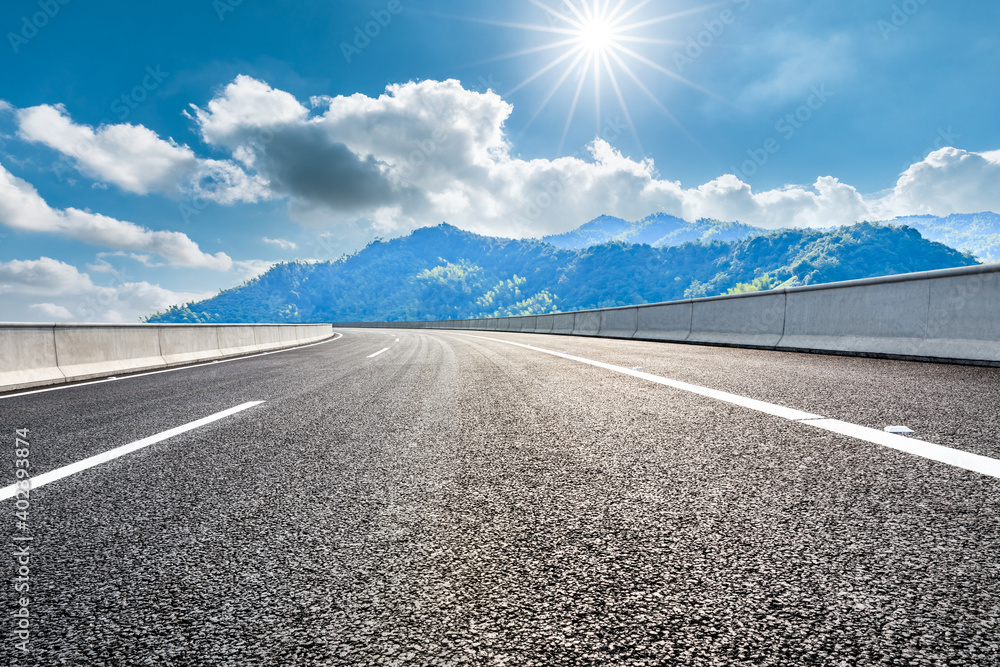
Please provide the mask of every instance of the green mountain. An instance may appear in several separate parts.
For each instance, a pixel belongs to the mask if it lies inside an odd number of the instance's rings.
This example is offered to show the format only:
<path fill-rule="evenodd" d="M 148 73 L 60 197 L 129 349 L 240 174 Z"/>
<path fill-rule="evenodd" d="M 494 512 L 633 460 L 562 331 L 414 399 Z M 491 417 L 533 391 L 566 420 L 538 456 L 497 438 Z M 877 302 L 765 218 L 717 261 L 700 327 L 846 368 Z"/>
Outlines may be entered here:
<path fill-rule="evenodd" d="M 985 262 L 1000 262 L 1000 215 L 988 212 L 973 214 L 958 214 L 945 217 L 925 216 L 915 216 L 896 218 L 891 224 L 909 226 L 918 230 L 927 239 L 943 243 L 957 249 L 970 252 Z"/>
<path fill-rule="evenodd" d="M 976 264 L 973 256 L 924 239 L 914 228 L 862 223 L 830 231 L 799 229 L 778 231 L 740 241 L 710 241 L 663 247 L 615 242 L 576 250 L 565 249 L 537 240 L 514 240 L 479 236 L 448 225 L 420 229 L 400 239 L 374 242 L 355 254 L 332 263 L 281 263 L 259 277 L 209 299 L 150 316 L 149 322 L 213 322 L 402 321 L 530 314 L 667 301 L 747 289 L 747 285 L 765 286 L 820 283 Z"/>
<path fill-rule="evenodd" d="M 570 232 L 544 237 L 542 241 L 567 249 L 580 249 L 611 242 L 620 242 L 636 244 L 645 244 L 655 247 L 673 246 L 696 241 L 706 242 L 711 240 L 738 241 L 755 236 L 766 234 L 767 230 L 739 223 L 705 219 L 689 222 L 667 214 L 654 214 L 640 221 L 630 222 L 611 216 L 601 216 Z"/>

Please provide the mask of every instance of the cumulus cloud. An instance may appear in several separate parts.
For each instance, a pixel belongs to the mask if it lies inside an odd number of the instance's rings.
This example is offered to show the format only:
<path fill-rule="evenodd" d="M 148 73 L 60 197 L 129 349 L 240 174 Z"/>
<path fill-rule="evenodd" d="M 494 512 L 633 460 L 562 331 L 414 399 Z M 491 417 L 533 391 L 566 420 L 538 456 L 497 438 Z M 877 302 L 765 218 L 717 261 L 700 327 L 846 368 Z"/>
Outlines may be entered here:
<path fill-rule="evenodd" d="M 74 266 L 46 257 L 35 260 L 14 260 L 7 262 L 0 262 L 0 293 L 18 292 L 33 295 L 77 294 L 92 289 L 94 286 L 87 275 L 80 272 Z"/>
<path fill-rule="evenodd" d="M 36 310 L 49 317 L 55 319 L 69 320 L 74 316 L 72 314 L 66 307 L 51 303 L 39 303 L 37 304 L 31 304 L 29 308 Z"/>
<path fill-rule="evenodd" d="M 891 194 L 873 207 L 888 214 L 901 215 L 927 214 L 941 216 L 954 214 L 987 211 L 1000 211 L 1000 151 L 984 153 L 975 153 L 951 147 L 947 147 L 932 152 L 926 159 L 911 166 L 901 175 Z"/>
<path fill-rule="evenodd" d="M 328 206 L 344 212 L 363 211 L 379 203 L 399 198 L 400 193 L 395 190 L 386 173 L 387 166 L 370 155 L 363 157 L 350 150 L 345 144 L 331 140 L 321 128 L 309 124 L 298 128 L 282 128 L 275 131 L 275 140 L 256 156 L 253 164 L 267 175 L 276 193 Z"/>
<path fill-rule="evenodd" d="M 849 184 L 825 175 L 811 182 L 758 192 L 731 173 L 694 187 L 661 177 L 653 161 L 629 159 L 606 141 L 597 138 L 579 155 L 554 159 L 521 159 L 507 138 L 505 124 L 513 108 L 496 93 L 468 91 L 457 81 L 416 81 L 388 86 L 383 95 L 317 96 L 305 102 L 262 81 L 240 75 L 202 107 L 192 106 L 187 113 L 205 143 L 231 155 L 231 160 L 202 160 L 188 147 L 160 138 L 142 126 L 118 125 L 94 129 L 75 124 L 58 105 L 19 110 L 21 135 L 54 146 L 79 161 L 81 168 L 136 193 L 174 191 L 195 180 L 222 203 L 285 197 L 293 219 L 337 234 L 338 243 L 316 242 L 311 250 L 318 258 L 337 254 L 379 235 L 394 235 L 441 221 L 484 234 L 529 238 L 566 231 L 603 213 L 635 220 L 660 211 L 687 219 L 720 218 L 771 228 L 797 226 L 823 227 L 918 213 L 946 214 L 1000 209 L 999 153 L 974 153 L 952 148 L 936 151 L 903 173 L 893 188 L 877 196 L 865 196 Z M 833 39 L 819 61 L 822 65 L 844 46 Z M 123 249 L 162 254 L 138 243 Z"/>
<path fill-rule="evenodd" d="M 210 101 L 205 111 L 192 104 L 193 117 L 189 112 L 188 117 L 196 118 L 205 139 L 209 142 L 236 148 L 252 137 L 265 141 L 267 134 L 258 136 L 253 130 L 277 127 L 304 120 L 310 111 L 303 106 L 289 93 L 271 88 L 268 84 L 240 74 L 233 82 L 226 86 L 221 96 Z"/>
<path fill-rule="evenodd" d="M 51 208 L 30 184 L 12 175 L 0 164 L 0 224 L 15 229 L 57 234 L 90 244 L 127 251 L 158 255 L 174 266 L 205 268 L 225 271 L 232 267 L 232 259 L 222 251 L 213 255 L 201 251 L 197 244 L 183 233 L 168 231 L 153 231 L 132 223 L 73 208 L 59 210 Z"/>
<path fill-rule="evenodd" d="M 312 98 L 308 107 L 289 94 L 241 75 L 204 108 L 193 107 L 192 116 L 206 142 L 231 151 L 235 159 L 268 181 L 276 194 L 289 197 L 291 214 L 306 224 L 336 224 L 340 233 L 349 238 L 400 232 L 445 220 L 471 231 L 509 236 L 537 236 L 569 229 L 604 212 L 634 220 L 659 211 L 690 219 L 706 217 L 740 221 L 766 227 L 839 225 L 867 219 L 918 212 L 999 209 L 995 159 L 972 153 L 933 155 L 901 176 L 895 190 L 882 198 L 863 197 L 855 188 L 832 177 L 821 176 L 812 183 L 759 192 L 732 174 L 692 188 L 660 177 L 652 161 L 628 159 L 603 139 L 593 141 L 583 156 L 529 160 L 517 158 L 505 134 L 505 123 L 513 108 L 493 92 L 480 93 L 464 89 L 458 81 L 424 81 L 393 85 L 377 98 L 360 95 Z"/>
<path fill-rule="evenodd" d="M 55 319 L 89 322 L 137 322 L 139 318 L 170 306 L 207 298 L 211 294 L 176 292 L 145 282 L 120 282 L 111 286 L 95 285 L 89 275 L 68 264 L 45 256 L 35 260 L 15 260 L 0 263 L 0 292 L 3 296 L 6 318 L 24 321 L 45 321 Z"/>
<path fill-rule="evenodd" d="M 78 169 L 89 177 L 113 184 L 127 191 L 143 195 L 155 192 L 172 196 L 187 196 L 200 197 L 226 204 L 244 201 L 257 201 L 267 196 L 267 184 L 258 177 L 250 176 L 234 162 L 198 158 L 190 148 L 162 138 L 144 126 L 127 124 L 105 125 L 96 129 L 74 123 L 62 105 L 42 105 L 17 111 L 18 133 L 23 140 L 47 145 L 73 160 Z"/>

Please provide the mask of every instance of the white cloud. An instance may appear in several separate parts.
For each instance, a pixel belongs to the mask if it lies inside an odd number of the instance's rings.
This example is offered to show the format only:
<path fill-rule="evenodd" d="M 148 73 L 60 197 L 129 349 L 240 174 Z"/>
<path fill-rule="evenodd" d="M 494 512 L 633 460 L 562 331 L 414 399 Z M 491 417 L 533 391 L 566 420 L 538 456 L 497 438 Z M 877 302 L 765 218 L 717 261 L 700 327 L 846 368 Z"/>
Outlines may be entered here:
<path fill-rule="evenodd" d="M 51 303 L 40 303 L 36 304 L 32 304 L 28 307 L 35 310 L 37 310 L 50 318 L 67 320 L 73 317 L 72 313 L 67 308 Z"/>
<path fill-rule="evenodd" d="M 272 261 L 262 260 L 242 260 L 234 262 L 234 270 L 240 280 L 249 280 L 258 276 L 270 270 L 276 263 Z"/>
<path fill-rule="evenodd" d="M 62 105 L 43 105 L 17 110 L 19 136 L 24 140 L 43 144 L 74 160 L 78 169 L 89 177 L 113 184 L 127 191 L 143 195 L 154 192 L 174 196 L 201 197 L 226 204 L 244 201 L 258 201 L 267 195 L 266 184 L 258 177 L 250 176 L 234 162 L 198 158 L 189 147 L 158 137 L 156 133 L 141 125 L 105 125 L 95 129 L 74 123 Z"/>
<path fill-rule="evenodd" d="M 87 322 L 137 322 L 139 318 L 174 305 L 208 298 L 212 294 L 200 293 L 174 292 L 146 282 L 121 282 L 113 286 L 94 285 L 89 275 L 82 273 L 72 265 L 46 257 L 35 260 L 15 260 L 0 263 L 0 294 L 4 295 L 5 318 L 23 321 L 44 321 L 51 318 Z"/>
<path fill-rule="evenodd" d="M 38 295 L 77 294 L 85 292 L 94 288 L 89 276 L 79 272 L 74 266 L 47 257 L 43 257 L 38 260 L 14 260 L 7 262 L 0 262 L 0 293 L 8 293 L 15 292 Z"/>
<path fill-rule="evenodd" d="M 51 208 L 30 184 L 14 176 L 0 164 L 0 224 L 16 229 L 57 234 L 87 243 L 121 250 L 158 255 L 174 266 L 205 268 L 216 270 L 228 270 L 232 265 L 232 259 L 222 251 L 213 255 L 202 252 L 196 243 L 183 233 L 168 231 L 153 231 L 135 224 L 73 208 L 58 210 Z"/>
<path fill-rule="evenodd" d="M 987 211 L 1000 211 L 1000 151 L 985 153 L 975 153 L 951 147 L 947 147 L 930 153 L 926 159 L 913 165 L 902 174 L 890 195 L 875 204 L 875 208 L 889 215 L 904 215 L 927 214 L 940 216 Z"/>
<path fill-rule="evenodd" d="M 107 256 L 115 255 L 117 253 L 99 253 L 94 264 L 87 264 L 87 268 L 90 272 L 97 273 L 106 273 L 110 274 L 117 273 L 117 269 L 104 258 Z"/>
<path fill-rule="evenodd" d="M 265 243 L 277 246 L 282 249 L 287 250 L 293 250 L 297 248 L 297 244 L 291 241 L 283 239 L 274 239 L 267 237 L 263 237 L 262 240 Z"/>
<path fill-rule="evenodd" d="M 95 319 L 109 319 L 109 321 L 135 321 L 142 317 L 167 308 L 171 306 L 209 298 L 214 295 L 210 292 L 202 293 L 176 292 L 145 282 L 129 282 L 113 288 L 101 288 L 103 293 L 98 296 L 93 306 Z M 104 302 L 111 302 L 102 310 Z"/>
<path fill-rule="evenodd" d="M 259 135 L 253 131 L 262 128 L 269 128 L 303 120 L 308 114 L 308 110 L 289 93 L 271 88 L 268 84 L 240 74 L 236 79 L 225 88 L 221 96 L 210 101 L 205 111 L 192 104 L 193 116 L 187 115 L 196 119 L 206 140 L 212 143 L 237 147 L 249 138 L 256 138 L 261 141 L 267 141 L 268 134 Z"/>
<path fill-rule="evenodd" d="M 467 91 L 456 81 L 423 81 L 389 86 L 379 98 L 356 95 L 313 99 L 311 104 L 325 106 L 314 114 L 288 94 L 241 75 L 203 109 L 195 108 L 194 117 L 205 141 L 232 151 L 243 164 L 260 172 L 278 195 L 289 197 L 291 214 L 302 223 L 335 227 L 344 240 L 400 233 L 443 220 L 476 232 L 506 236 L 535 236 L 564 231 L 603 213 L 635 219 L 660 211 L 689 219 L 704 217 L 737 220 L 766 227 L 805 226 L 823 227 L 923 210 L 998 209 L 996 179 L 982 154 L 962 168 L 965 184 L 944 201 L 949 185 L 926 189 L 928 180 L 959 178 L 956 165 L 946 169 L 934 156 L 905 173 L 889 198 L 869 198 L 834 177 L 818 177 L 814 183 L 758 192 L 731 174 L 691 189 L 660 177 L 652 160 L 634 161 L 600 138 L 588 146 L 589 156 L 524 161 L 514 154 L 503 127 L 513 108 L 496 94 Z M 822 64 L 844 49 L 841 41 L 833 40 L 813 56 Z"/>
<path fill-rule="evenodd" d="M 307 251 L 316 258 L 331 258 L 376 236 L 388 236 L 444 221 L 471 231 L 500 236 L 533 237 L 566 231 L 603 213 L 635 220 L 659 211 L 690 219 L 703 217 L 733 220 L 770 228 L 796 226 L 823 227 L 917 213 L 946 213 L 1000 210 L 998 175 L 1000 152 L 978 154 L 951 148 L 937 151 L 907 170 L 889 192 L 873 198 L 830 176 L 820 176 L 810 183 L 757 192 L 734 175 L 724 175 L 694 188 L 662 177 L 651 159 L 637 161 L 624 156 L 608 142 L 596 139 L 582 156 L 527 160 L 517 157 L 504 129 L 513 108 L 496 93 L 468 91 L 457 81 L 423 81 L 392 85 L 381 96 L 312 97 L 307 105 L 286 92 L 246 76 L 238 76 L 204 107 L 193 107 L 189 114 L 205 142 L 232 154 L 232 161 L 211 161 L 198 158 L 189 147 L 161 139 L 142 126 L 121 125 L 92 129 L 73 124 L 61 107 L 37 107 L 23 111 L 22 133 L 55 144 L 107 179 L 138 192 L 178 189 L 177 173 L 193 169 L 213 171 L 205 187 L 224 203 L 270 197 L 288 198 L 290 214 L 300 222 L 334 234 L 333 238 L 319 234 Z M 841 38 L 832 38 L 811 54 L 807 43 L 781 44 L 789 68 L 816 79 L 816 72 L 843 73 L 835 61 L 847 46 Z M 127 251 L 168 256 L 149 242 L 112 245 L 104 236 L 100 242 Z M 775 83 L 789 79 L 779 76 L 759 84 L 759 95 L 780 95 Z M 79 151 L 71 148 L 77 139 L 95 142 L 101 150 Z M 194 248 L 186 248 L 192 259 L 178 264 L 214 261 Z M 284 248 L 282 238 L 264 240 Z"/>

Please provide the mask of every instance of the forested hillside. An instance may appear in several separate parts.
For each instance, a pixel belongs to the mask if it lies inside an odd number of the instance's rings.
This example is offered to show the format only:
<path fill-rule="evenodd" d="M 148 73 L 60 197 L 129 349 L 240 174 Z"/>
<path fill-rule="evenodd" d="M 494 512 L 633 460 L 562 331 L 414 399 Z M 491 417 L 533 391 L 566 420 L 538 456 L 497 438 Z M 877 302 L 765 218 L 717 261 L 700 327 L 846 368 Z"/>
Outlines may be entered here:
<path fill-rule="evenodd" d="M 766 234 L 767 230 L 740 223 L 705 219 L 690 222 L 665 214 L 655 214 L 633 223 L 613 216 L 601 216 L 570 232 L 545 237 L 541 240 L 562 248 L 571 249 L 581 249 L 615 241 L 636 244 L 646 244 L 655 247 L 672 246 L 694 241 L 708 242 L 713 240 L 728 241 L 739 241 L 755 236 Z"/>
<path fill-rule="evenodd" d="M 829 232 L 810 230 L 783 230 L 737 242 L 690 243 L 668 247 L 611 243 L 578 250 L 563 249 L 535 240 L 512 240 L 478 236 L 445 224 L 416 231 L 407 237 L 373 243 L 354 255 L 335 262 L 279 264 L 261 276 L 207 300 L 153 315 L 150 322 L 389 321 L 460 318 L 540 313 L 664 301 L 720 294 L 768 274 L 769 284 L 812 284 L 975 264 L 974 257 L 926 240 L 915 229 L 863 223 Z"/>
<path fill-rule="evenodd" d="M 925 216 L 914 216 L 895 219 L 892 224 L 909 226 L 918 230 L 925 238 L 943 243 L 957 249 L 970 252 L 983 261 L 992 262 L 1000 262 L 1000 215 L 989 212 L 972 214 L 956 214 L 945 217 Z"/>

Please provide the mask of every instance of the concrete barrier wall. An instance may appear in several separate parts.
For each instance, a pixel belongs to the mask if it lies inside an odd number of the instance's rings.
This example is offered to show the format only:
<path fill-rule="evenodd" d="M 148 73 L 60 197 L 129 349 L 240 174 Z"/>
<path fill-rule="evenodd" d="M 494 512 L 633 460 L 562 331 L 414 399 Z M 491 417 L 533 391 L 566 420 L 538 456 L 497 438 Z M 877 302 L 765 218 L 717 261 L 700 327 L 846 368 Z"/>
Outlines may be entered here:
<path fill-rule="evenodd" d="M 574 324 L 573 334 L 583 336 L 598 336 L 600 332 L 601 316 L 601 311 L 584 311 L 576 313 Z"/>
<path fill-rule="evenodd" d="M 540 333 L 547 334 L 552 332 L 553 330 L 556 315 L 542 315 L 537 317 L 536 328 L 536 333 Z"/>
<path fill-rule="evenodd" d="M 638 308 L 637 319 L 637 331 L 633 337 L 637 339 L 678 342 L 685 342 L 691 334 L 693 307 L 692 301 L 679 303 L 644 306 Z"/>
<path fill-rule="evenodd" d="M 120 327 L 113 325 L 55 325 L 52 330 L 59 370 L 66 379 L 86 379 L 169 365 L 163 357 L 159 328 Z M 218 339 L 213 330 L 211 344 L 218 350 Z"/>
<path fill-rule="evenodd" d="M 1000 346 L 996 343 L 1000 335 L 1000 271 L 990 273 L 984 272 L 971 275 L 949 277 L 931 281 L 926 339 L 918 351 L 918 356 L 947 359 L 956 354 L 959 358 L 982 359 L 1000 363 Z"/>
<path fill-rule="evenodd" d="M 788 302 L 785 317 L 785 332 L 777 348 L 948 360 L 1000 363 L 1000 264 L 947 272 L 930 272 L 889 278 L 831 284 L 811 289 L 795 288 L 787 291 Z"/>
<path fill-rule="evenodd" d="M 782 292 L 759 293 L 711 299 L 696 300 L 692 302 L 691 332 L 686 342 L 720 344 L 730 344 L 759 347 L 775 347 L 782 337 L 786 294 Z"/>
<path fill-rule="evenodd" d="M 784 347 L 789 347 L 836 351 L 852 351 L 862 353 L 886 353 L 903 349 L 915 352 L 921 345 L 926 336 L 926 321 L 930 281 L 915 281 L 907 283 L 860 286 L 847 286 L 841 289 L 789 293 L 784 321 L 785 327 L 784 335 L 779 342 Z"/>
<path fill-rule="evenodd" d="M 526 331 L 564 335 L 593 336 L 815 352 L 1000 365 L 1000 263 L 755 293 L 617 308 L 537 316 L 472 320 L 469 328 L 488 331 Z M 427 328 L 430 323 L 406 323 L 409 328 Z M 454 328 L 453 323 L 436 323 L 445 328 Z"/>
<path fill-rule="evenodd" d="M 56 354 L 54 325 L 20 325 L 15 327 L 6 327 L 0 334 L 0 386 L 9 386 L 13 388 L 35 386 L 65 381 L 65 376 L 59 368 Z"/>
<path fill-rule="evenodd" d="M 219 343 L 218 332 L 215 327 L 189 328 L 162 327 L 158 330 L 160 350 L 164 361 L 169 366 L 196 362 L 214 358 L 219 352 Z"/>
<path fill-rule="evenodd" d="M 317 342 L 334 335 L 330 324 L 288 325 L 129 325 L 107 324 L 0 324 L 0 392 L 174 366 L 212 359 L 217 359 Z"/>
<path fill-rule="evenodd" d="M 251 353 L 257 351 L 254 327 L 249 325 L 244 326 L 220 327 L 218 331 L 219 345 L 219 351 L 226 356 Z"/>
<path fill-rule="evenodd" d="M 254 327 L 255 342 L 258 349 L 263 350 L 268 350 L 277 349 L 282 346 L 281 333 L 277 327 L 269 326 Z"/>
<path fill-rule="evenodd" d="M 572 313 L 560 313 L 555 315 L 554 318 L 553 329 L 550 333 L 564 335 L 571 335 L 575 328 L 575 322 L 576 314 L 571 312 Z"/>
<path fill-rule="evenodd" d="M 600 328 L 599 333 L 600 337 L 619 338 L 632 338 L 637 331 L 638 307 L 621 308 L 601 311 Z"/>
<path fill-rule="evenodd" d="M 283 343 L 293 343 L 298 340 L 297 333 L 297 326 L 291 326 L 287 327 L 280 327 L 281 339 Z"/>

